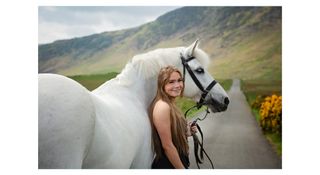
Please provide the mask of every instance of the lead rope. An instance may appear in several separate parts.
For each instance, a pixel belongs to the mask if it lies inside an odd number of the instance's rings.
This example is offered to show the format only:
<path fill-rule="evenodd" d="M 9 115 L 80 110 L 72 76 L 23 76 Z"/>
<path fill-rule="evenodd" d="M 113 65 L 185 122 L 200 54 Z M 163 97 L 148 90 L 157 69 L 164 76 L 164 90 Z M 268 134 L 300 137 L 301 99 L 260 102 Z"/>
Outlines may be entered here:
<path fill-rule="evenodd" d="M 194 151 L 196 162 L 198 169 L 200 169 L 200 168 L 199 164 L 203 164 L 204 156 L 203 158 L 203 153 L 204 153 L 210 162 L 212 169 L 214 169 L 214 166 L 210 158 L 206 152 L 203 147 L 203 135 L 202 131 L 200 127 L 197 123 L 198 119 L 199 120 L 201 121 L 205 119 L 210 112 L 209 113 L 208 107 L 207 107 L 205 116 L 201 119 L 202 118 L 198 118 L 192 122 L 191 126 L 196 126 L 201 136 L 201 143 L 198 137 L 195 133 L 192 133 L 192 135 L 194 143 Z M 192 109 L 196 107 L 198 107 L 198 105 L 197 105 L 188 109 L 184 115 L 186 119 L 187 117 L 187 113 Z M 199 145 L 200 147 L 200 159 L 199 157 L 199 153 L 198 155 L 199 149 Z"/>

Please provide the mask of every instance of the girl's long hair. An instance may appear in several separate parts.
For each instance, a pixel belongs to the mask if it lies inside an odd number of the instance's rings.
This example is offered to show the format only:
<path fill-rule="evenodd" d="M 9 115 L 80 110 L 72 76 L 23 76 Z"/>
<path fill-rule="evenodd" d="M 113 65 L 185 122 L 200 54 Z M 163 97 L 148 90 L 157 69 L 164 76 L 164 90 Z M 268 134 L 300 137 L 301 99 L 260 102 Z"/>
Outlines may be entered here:
<path fill-rule="evenodd" d="M 174 72 L 180 73 L 180 77 L 182 77 L 180 71 L 176 68 L 172 66 L 168 66 L 161 69 L 158 76 L 158 80 L 157 93 L 155 97 L 150 105 L 149 110 L 149 118 L 151 123 L 152 129 L 153 150 L 156 154 L 155 159 L 159 159 L 162 155 L 163 151 L 162 150 L 162 146 L 160 138 L 156 129 L 153 122 L 153 110 L 155 105 L 157 101 L 162 100 L 167 103 L 170 107 L 170 115 L 171 129 L 172 141 L 176 148 L 179 154 L 189 155 L 188 154 L 189 147 L 188 146 L 186 132 L 187 134 L 187 122 L 184 118 L 180 110 L 174 102 L 173 97 L 170 97 L 165 91 L 165 86 L 169 81 L 170 75 Z M 184 84 L 181 92 L 181 96 L 183 96 Z"/>

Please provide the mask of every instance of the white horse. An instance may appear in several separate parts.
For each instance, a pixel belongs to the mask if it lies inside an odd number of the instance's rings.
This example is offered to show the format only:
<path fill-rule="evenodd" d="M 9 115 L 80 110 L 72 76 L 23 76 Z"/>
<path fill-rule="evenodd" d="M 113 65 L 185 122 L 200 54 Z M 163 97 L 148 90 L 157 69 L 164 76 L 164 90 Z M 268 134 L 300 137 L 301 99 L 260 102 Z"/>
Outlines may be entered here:
<path fill-rule="evenodd" d="M 214 80 L 210 74 L 205 70 L 209 63 L 209 59 L 206 53 L 197 48 L 197 41 L 187 48 L 183 47 L 163 49 L 159 49 L 143 54 L 134 56 L 117 77 L 103 84 L 95 90 L 91 92 L 78 83 L 64 76 L 52 74 L 39 74 L 39 88 L 38 149 L 39 153 L 38 158 L 38 164 L 39 168 L 57 168 L 61 169 L 70 168 L 150 168 L 153 158 L 151 135 L 151 129 L 147 112 L 147 108 L 156 94 L 157 82 L 157 76 L 160 68 L 169 65 L 173 65 L 179 68 L 183 72 L 183 66 L 181 62 L 181 58 L 195 57 L 195 59 L 189 60 L 188 64 L 201 84 L 205 87 Z M 226 110 L 229 101 L 226 93 L 222 87 L 217 83 L 210 91 L 205 98 L 205 103 L 209 106 L 211 111 L 218 112 Z M 201 96 L 201 92 L 192 79 L 186 70 L 185 77 L 185 87 L 184 96 L 198 100 Z"/>

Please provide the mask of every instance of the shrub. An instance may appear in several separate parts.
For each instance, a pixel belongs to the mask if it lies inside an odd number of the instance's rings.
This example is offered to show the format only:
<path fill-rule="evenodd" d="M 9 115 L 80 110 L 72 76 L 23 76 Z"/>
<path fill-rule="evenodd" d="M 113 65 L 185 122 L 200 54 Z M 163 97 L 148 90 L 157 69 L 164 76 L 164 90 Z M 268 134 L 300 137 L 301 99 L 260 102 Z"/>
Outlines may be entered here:
<path fill-rule="evenodd" d="M 264 131 L 269 131 L 281 134 L 282 128 L 282 96 L 273 95 L 271 96 L 267 96 L 261 104 L 260 111 L 259 110 L 260 118 L 260 125 Z"/>

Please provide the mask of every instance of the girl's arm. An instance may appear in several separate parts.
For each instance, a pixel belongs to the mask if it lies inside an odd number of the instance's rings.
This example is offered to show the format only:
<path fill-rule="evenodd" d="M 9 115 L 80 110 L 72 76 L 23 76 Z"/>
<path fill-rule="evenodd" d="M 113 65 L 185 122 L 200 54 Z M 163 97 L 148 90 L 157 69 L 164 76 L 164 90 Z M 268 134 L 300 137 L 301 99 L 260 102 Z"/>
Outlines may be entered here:
<path fill-rule="evenodd" d="M 170 112 L 170 106 L 166 103 L 160 100 L 156 104 L 153 111 L 153 122 L 156 128 L 161 140 L 162 146 L 166 155 L 171 163 L 175 168 L 185 168 L 181 161 L 177 150 L 172 141 L 171 131 Z"/>

